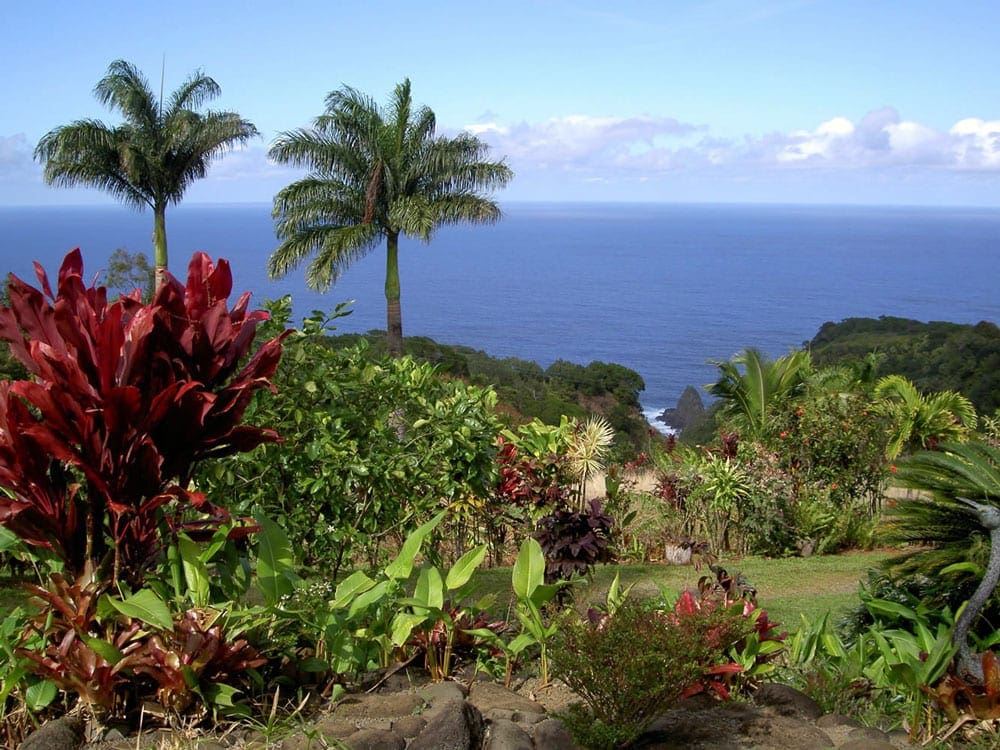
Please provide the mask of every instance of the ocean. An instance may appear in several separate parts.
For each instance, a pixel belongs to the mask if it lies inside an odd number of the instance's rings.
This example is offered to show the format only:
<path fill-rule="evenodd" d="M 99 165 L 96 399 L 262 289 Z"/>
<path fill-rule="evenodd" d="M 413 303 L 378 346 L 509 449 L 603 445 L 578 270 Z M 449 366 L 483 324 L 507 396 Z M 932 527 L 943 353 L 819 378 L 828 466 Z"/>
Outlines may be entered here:
<path fill-rule="evenodd" d="M 1000 209 L 830 206 L 524 203 L 504 205 L 504 218 L 498 225 L 445 227 L 429 243 L 403 241 L 400 256 L 404 335 L 419 335 L 549 365 L 558 358 L 584 364 L 597 360 L 617 362 L 639 371 L 647 386 L 640 399 L 649 416 L 675 404 L 686 385 L 703 386 L 716 378 L 712 360 L 726 360 L 751 345 L 777 357 L 811 339 L 823 323 L 853 317 L 899 316 L 925 321 L 1000 322 Z M 384 252 L 381 247 L 351 267 L 324 295 L 306 289 L 302 269 L 277 282 L 267 279 L 264 263 L 276 244 L 269 205 L 184 205 L 167 210 L 167 230 L 172 271 L 183 278 L 192 251 L 201 250 L 232 263 L 236 293 L 251 290 L 257 302 L 291 293 L 297 320 L 312 310 L 330 311 L 341 301 L 354 300 L 352 316 L 338 321 L 338 331 L 355 333 L 385 327 Z M 0 256 L 3 268 L 33 282 L 32 260 L 39 260 L 54 278 L 61 257 L 73 247 L 82 247 L 87 276 L 101 270 L 116 247 L 151 254 L 152 215 L 116 206 L 93 207 L 0 207 Z"/>

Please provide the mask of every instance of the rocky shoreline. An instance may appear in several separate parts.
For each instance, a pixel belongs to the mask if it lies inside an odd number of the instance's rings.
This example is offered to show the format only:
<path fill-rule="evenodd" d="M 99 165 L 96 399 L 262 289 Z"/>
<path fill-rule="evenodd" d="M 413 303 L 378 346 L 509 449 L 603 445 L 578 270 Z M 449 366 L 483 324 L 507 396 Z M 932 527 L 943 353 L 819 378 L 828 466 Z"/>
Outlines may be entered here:
<path fill-rule="evenodd" d="M 697 390 L 692 386 L 687 386 L 679 399 L 676 407 L 665 409 L 658 415 L 654 419 L 679 434 L 692 423 L 701 418 L 705 411 L 704 403 Z"/>

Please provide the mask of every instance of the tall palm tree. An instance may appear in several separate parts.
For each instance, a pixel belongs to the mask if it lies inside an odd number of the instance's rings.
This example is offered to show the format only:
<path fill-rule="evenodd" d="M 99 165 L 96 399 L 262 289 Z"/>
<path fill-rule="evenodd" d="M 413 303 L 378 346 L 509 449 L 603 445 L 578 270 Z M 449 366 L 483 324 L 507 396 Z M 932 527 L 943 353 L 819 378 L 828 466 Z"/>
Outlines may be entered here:
<path fill-rule="evenodd" d="M 272 160 L 310 168 L 310 174 L 280 191 L 273 202 L 277 236 L 281 243 L 268 260 L 271 277 L 281 277 L 313 255 L 305 273 L 308 285 L 324 292 L 351 263 L 370 252 L 384 239 L 386 248 L 387 344 L 392 356 L 401 355 L 402 343 L 398 249 L 400 234 L 428 242 L 437 226 L 462 222 L 493 223 L 500 219 L 499 206 L 482 192 L 504 187 L 513 175 L 503 161 L 485 161 L 488 147 L 468 132 L 451 137 L 435 137 L 435 115 L 426 107 L 413 105 L 409 79 L 398 85 L 384 110 L 369 97 L 346 86 L 327 95 L 325 112 L 310 127 L 280 134 L 269 152 Z"/>
<path fill-rule="evenodd" d="M 941 441 L 962 441 L 968 438 L 978 421 L 974 406 L 968 398 L 954 391 L 943 391 L 926 395 L 922 394 L 910 380 L 900 375 L 890 375 L 879 380 L 875 387 L 875 396 L 882 409 L 894 421 L 887 451 L 889 459 L 894 459 L 907 449 L 931 448 Z"/>
<path fill-rule="evenodd" d="M 186 189 L 194 180 L 204 177 L 212 159 L 258 135 L 254 125 L 233 112 L 196 112 L 204 103 L 218 96 L 222 91 L 213 79 L 196 70 L 166 101 L 158 101 L 147 80 L 135 66 L 122 60 L 110 63 L 106 76 L 95 85 L 94 94 L 101 103 L 120 112 L 124 119 L 123 124 L 111 126 L 97 120 L 81 120 L 53 129 L 41 139 L 35 150 L 35 158 L 45 163 L 44 176 L 46 182 L 59 186 L 89 185 L 106 191 L 125 204 L 140 210 L 147 206 L 154 212 L 154 270 L 157 287 L 162 282 L 168 263 L 165 215 L 166 205 L 179 203 Z"/>
<path fill-rule="evenodd" d="M 734 423 L 746 436 L 756 439 L 762 438 L 766 433 L 777 403 L 801 390 L 812 368 L 811 356 L 807 350 L 796 351 L 771 362 L 756 348 L 749 348 L 729 361 L 713 363 L 720 369 L 719 381 L 707 387 L 711 394 L 724 400 L 723 413 L 733 419 Z"/>

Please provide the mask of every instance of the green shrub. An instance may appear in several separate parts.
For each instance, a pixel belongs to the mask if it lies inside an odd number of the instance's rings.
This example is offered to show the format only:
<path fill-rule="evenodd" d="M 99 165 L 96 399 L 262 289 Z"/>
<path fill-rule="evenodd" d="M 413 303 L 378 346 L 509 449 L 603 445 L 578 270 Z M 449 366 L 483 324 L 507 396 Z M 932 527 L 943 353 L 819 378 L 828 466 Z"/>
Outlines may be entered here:
<path fill-rule="evenodd" d="M 577 740 L 589 747 L 613 747 L 633 739 L 658 712 L 686 696 L 706 689 L 707 677 L 714 668 L 729 664 L 727 650 L 746 636 L 751 626 L 743 617 L 742 607 L 677 607 L 676 611 L 665 613 L 649 602 L 625 600 L 612 616 L 595 617 L 596 622 L 582 622 L 568 615 L 561 624 L 561 634 L 553 646 L 551 656 L 554 673 L 583 698 L 589 710 L 589 717 L 578 709 L 567 717 L 569 725 L 578 731 Z"/>
<path fill-rule="evenodd" d="M 376 567 L 387 550 L 410 529 L 446 506 L 456 510 L 486 496 L 495 484 L 494 446 L 499 429 L 495 392 L 442 376 L 434 366 L 410 358 L 373 360 L 364 342 L 350 349 L 333 348 L 327 335 L 331 321 L 344 313 L 338 308 L 329 318 L 317 312 L 286 340 L 285 356 L 273 379 L 277 392 L 259 393 L 247 411 L 249 423 L 274 428 L 285 440 L 210 466 L 198 476 L 199 485 L 215 496 L 238 498 L 241 509 L 272 516 L 287 532 L 303 564 L 334 573 L 361 560 Z M 438 529 L 440 535 L 450 537 L 455 558 L 478 540 L 479 524 L 463 523 L 457 527 Z M 269 304 L 273 317 L 267 327 L 283 330 L 290 316 L 290 298 Z"/>

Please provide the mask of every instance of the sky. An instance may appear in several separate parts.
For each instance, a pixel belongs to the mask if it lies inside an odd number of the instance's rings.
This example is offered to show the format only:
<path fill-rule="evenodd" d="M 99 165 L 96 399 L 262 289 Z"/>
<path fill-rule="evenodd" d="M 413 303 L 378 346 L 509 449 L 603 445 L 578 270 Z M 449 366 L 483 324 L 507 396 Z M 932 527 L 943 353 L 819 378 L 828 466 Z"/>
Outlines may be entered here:
<path fill-rule="evenodd" d="M 516 177 L 498 198 L 502 201 L 726 202 L 1000 206 L 1000 4 L 993 0 L 952 3 L 917 0 L 550 0 L 350 2 L 334 0 L 151 2 L 7 2 L 0 17 L 0 205 L 112 203 L 113 199 L 92 188 L 46 187 L 32 151 L 45 132 L 78 119 L 120 120 L 93 97 L 93 88 L 115 58 L 137 64 L 158 91 L 162 74 L 167 95 L 198 68 L 218 82 L 223 94 L 209 106 L 238 112 L 257 126 L 262 138 L 214 163 L 207 178 L 188 188 L 186 203 L 270 202 L 277 191 L 305 173 L 268 161 L 267 148 L 279 132 L 307 126 L 322 112 L 325 94 L 347 84 L 384 103 L 397 82 L 410 77 L 414 99 L 435 111 L 439 135 L 471 130 L 512 167 Z"/>

